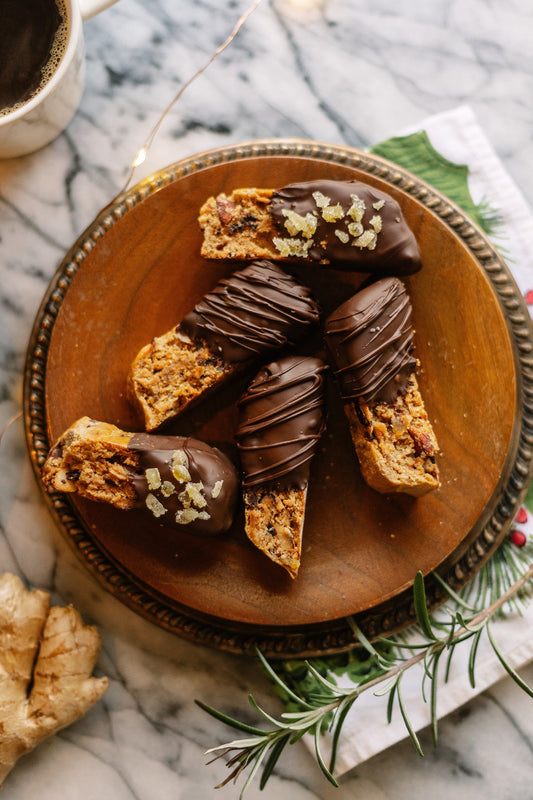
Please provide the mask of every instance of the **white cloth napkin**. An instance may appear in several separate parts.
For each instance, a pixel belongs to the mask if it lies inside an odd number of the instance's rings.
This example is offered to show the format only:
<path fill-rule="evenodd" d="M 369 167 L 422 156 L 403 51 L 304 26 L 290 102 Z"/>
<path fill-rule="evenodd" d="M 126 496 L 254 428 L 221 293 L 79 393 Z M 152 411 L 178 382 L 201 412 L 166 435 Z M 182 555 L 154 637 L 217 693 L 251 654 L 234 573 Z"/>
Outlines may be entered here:
<path fill-rule="evenodd" d="M 474 202 L 486 201 L 501 216 L 502 226 L 493 242 L 505 249 L 505 259 L 524 297 L 533 287 L 533 216 L 523 197 L 507 173 L 480 127 L 471 108 L 460 107 L 427 119 L 415 129 L 403 131 L 402 135 L 425 129 L 434 148 L 453 163 L 468 165 L 469 171 L 469 187 Z M 339 748 L 336 772 L 339 776 L 408 735 L 399 710 L 395 710 L 391 723 L 387 723 L 386 714 L 387 697 L 376 697 L 370 689 L 357 699 L 344 724 Z M 454 710 L 501 678 L 506 674 L 484 635 L 479 646 L 475 667 L 476 686 L 471 688 L 468 677 L 469 642 L 456 647 L 448 682 L 440 676 L 438 692 L 438 713 L 439 719 Z M 494 637 L 501 652 L 512 667 L 518 669 L 533 659 L 533 602 L 521 614 L 515 613 L 493 624 Z M 430 724 L 430 707 L 423 700 L 421 688 L 423 669 L 419 664 L 407 670 L 402 680 L 402 695 L 414 729 L 418 731 Z M 528 514 L 523 510 L 524 521 L 514 526 L 533 536 L 533 525 L 528 519 Z"/>
<path fill-rule="evenodd" d="M 469 172 L 468 180 L 470 192 L 475 203 L 488 201 L 489 206 L 497 211 L 502 221 L 501 231 L 492 237 L 494 244 L 503 248 L 506 262 L 524 296 L 533 286 L 533 215 L 523 196 L 503 166 L 489 141 L 483 132 L 472 110 L 466 105 L 431 117 L 415 128 L 401 133 L 413 133 L 417 129 L 426 131 L 433 146 L 440 154 L 454 163 L 467 165 Z"/>

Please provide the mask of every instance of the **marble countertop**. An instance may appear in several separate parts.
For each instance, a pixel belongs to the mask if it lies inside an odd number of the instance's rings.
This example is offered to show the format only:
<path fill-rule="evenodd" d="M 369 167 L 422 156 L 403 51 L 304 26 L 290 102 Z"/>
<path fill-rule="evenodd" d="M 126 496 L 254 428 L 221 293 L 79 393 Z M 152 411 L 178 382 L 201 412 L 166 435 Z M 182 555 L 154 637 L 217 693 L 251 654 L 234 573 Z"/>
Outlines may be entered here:
<path fill-rule="evenodd" d="M 364 148 L 422 121 L 426 116 L 466 103 L 472 108 L 510 175 L 533 207 L 533 58 L 531 53 L 533 11 L 529 0 L 302 0 L 264 0 L 228 48 L 185 93 L 165 119 L 137 177 L 208 148 L 264 137 L 302 137 Z M 110 676 L 110 690 L 82 720 L 66 729 L 20 761 L 5 782 L 2 793 L 10 800 L 170 800 L 238 797 L 239 787 L 212 788 L 226 776 L 222 761 L 207 765 L 204 750 L 231 738 L 233 733 L 195 707 L 193 697 L 240 716 L 246 712 L 248 693 L 276 714 L 281 709 L 257 663 L 178 639 L 132 612 L 103 590 L 73 554 L 53 523 L 31 473 L 20 417 L 6 431 L 0 447 L 0 567 L 51 593 L 54 604 L 71 603 L 102 632 L 103 644 L 97 672 Z M 87 83 L 80 109 L 66 131 L 56 141 L 32 156 L 0 162 L 0 427 L 20 411 L 26 346 L 42 296 L 62 257 L 96 215 L 124 186 L 131 162 L 169 101 L 222 43 L 248 5 L 246 1 L 123 0 L 86 24 Z M 456 800 L 482 796 L 487 800 L 533 796 L 533 714 L 525 712 L 524 697 L 510 680 L 503 680 L 440 722 L 440 747 L 433 751 L 428 731 L 421 734 L 426 756 L 419 759 L 408 741 L 399 743 L 342 777 L 338 790 L 325 781 L 302 742 L 285 754 L 264 791 L 253 785 L 246 797 L 310 799 L 412 800 L 430 795 L 437 800 L 453 793 Z M 522 674 L 533 683 L 532 664 Z"/>

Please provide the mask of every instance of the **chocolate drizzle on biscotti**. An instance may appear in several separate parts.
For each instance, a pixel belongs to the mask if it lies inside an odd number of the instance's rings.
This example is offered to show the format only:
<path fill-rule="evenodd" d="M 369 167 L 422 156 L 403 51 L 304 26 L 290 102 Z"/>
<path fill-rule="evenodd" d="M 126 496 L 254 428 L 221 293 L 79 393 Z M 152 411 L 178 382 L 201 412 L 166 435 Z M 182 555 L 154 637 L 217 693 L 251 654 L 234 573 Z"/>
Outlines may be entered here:
<path fill-rule="evenodd" d="M 344 400 L 355 400 L 393 402 L 398 393 L 406 391 L 408 379 L 415 369 L 417 362 L 413 355 L 413 331 L 411 323 L 411 304 L 404 285 L 398 278 L 391 277 L 380 280 L 357 293 L 330 315 L 325 324 L 325 338 Z"/>
<path fill-rule="evenodd" d="M 414 235 L 406 223 L 399 205 L 391 196 L 373 187 L 358 181 L 317 180 L 310 182 L 296 183 L 274 191 L 270 204 L 270 214 L 279 235 L 273 241 L 282 258 L 306 258 L 312 261 L 379 275 L 403 275 L 417 272 L 421 267 L 420 251 Z"/>
<path fill-rule="evenodd" d="M 262 368 L 239 403 L 239 424 L 236 436 L 243 469 L 243 484 L 245 488 L 275 485 L 282 488 L 305 488 L 309 475 L 310 463 L 323 430 L 324 376 L 325 365 L 320 359 L 308 357 L 287 357 Z"/>
<path fill-rule="evenodd" d="M 259 260 L 219 282 L 213 290 L 207 294 L 183 320 L 179 328 L 193 339 L 200 339 L 207 343 L 212 350 L 221 354 L 224 360 L 229 363 L 246 361 L 278 350 L 284 346 L 293 344 L 319 321 L 319 309 L 308 288 L 299 284 L 274 263 L 266 260 Z"/>

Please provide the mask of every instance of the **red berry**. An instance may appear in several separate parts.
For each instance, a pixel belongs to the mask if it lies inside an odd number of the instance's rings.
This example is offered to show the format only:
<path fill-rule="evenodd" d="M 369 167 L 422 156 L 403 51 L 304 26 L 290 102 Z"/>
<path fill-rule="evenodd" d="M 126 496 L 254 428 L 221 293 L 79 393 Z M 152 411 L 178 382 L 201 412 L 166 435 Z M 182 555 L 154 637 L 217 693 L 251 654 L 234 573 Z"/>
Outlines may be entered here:
<path fill-rule="evenodd" d="M 529 290 L 526 294 L 525 297 L 526 303 L 529 304 L 533 304 L 533 290 Z"/>
<path fill-rule="evenodd" d="M 523 547 L 526 543 L 527 539 L 525 534 L 521 531 L 515 529 L 510 532 L 510 538 L 513 544 L 518 547 Z"/>
<path fill-rule="evenodd" d="M 516 517 L 516 522 L 522 524 L 526 522 L 527 522 L 527 513 L 525 508 L 521 507 Z"/>

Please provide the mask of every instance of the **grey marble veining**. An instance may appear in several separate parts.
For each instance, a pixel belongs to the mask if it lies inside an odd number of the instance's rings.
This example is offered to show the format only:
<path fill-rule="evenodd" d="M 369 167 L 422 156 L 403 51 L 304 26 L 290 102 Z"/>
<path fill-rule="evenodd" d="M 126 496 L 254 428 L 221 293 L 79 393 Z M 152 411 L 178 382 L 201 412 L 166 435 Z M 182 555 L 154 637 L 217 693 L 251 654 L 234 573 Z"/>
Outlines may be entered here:
<path fill-rule="evenodd" d="M 427 115 L 467 103 L 473 109 L 509 173 L 533 206 L 533 9 L 530 0 L 413 0 L 264 0 L 230 46 L 185 93 L 165 119 L 146 160 L 134 178 L 205 149 L 257 138 L 294 136 L 365 147 L 423 120 Z M 0 443 L 0 566 L 51 592 L 54 603 L 72 603 L 103 632 L 103 648 L 97 671 L 110 676 L 110 690 L 86 717 L 28 755 L 6 780 L 3 793 L 8 800 L 198 800 L 238 797 L 238 787 L 212 788 L 226 776 L 222 761 L 207 766 L 204 750 L 231 737 L 232 732 L 205 715 L 192 703 L 195 696 L 229 713 L 254 715 L 247 708 L 247 692 L 276 714 L 280 706 L 255 662 L 209 650 L 172 636 L 140 618 L 100 588 L 68 548 L 48 514 L 28 463 L 21 422 L 16 420 Z M 25 350 L 40 301 L 61 258 L 94 217 L 124 186 L 132 161 L 168 102 L 227 37 L 247 2 L 151 0 L 122 0 L 112 9 L 86 23 L 87 83 L 81 107 L 66 132 L 37 154 L 0 163 L 0 427 L 20 410 Z M 283 758 L 264 792 L 252 786 L 248 798 L 410 800 L 423 797 L 498 800 L 533 797 L 533 717 L 522 694 L 506 679 L 441 722 L 441 744 L 434 752 L 427 733 L 422 734 L 426 757 L 419 759 L 407 741 L 369 760 L 343 779 L 339 789 L 328 786 L 301 742 Z M 532 665 L 523 674 L 533 683 Z"/>

